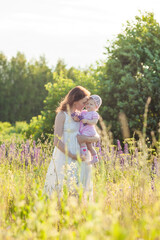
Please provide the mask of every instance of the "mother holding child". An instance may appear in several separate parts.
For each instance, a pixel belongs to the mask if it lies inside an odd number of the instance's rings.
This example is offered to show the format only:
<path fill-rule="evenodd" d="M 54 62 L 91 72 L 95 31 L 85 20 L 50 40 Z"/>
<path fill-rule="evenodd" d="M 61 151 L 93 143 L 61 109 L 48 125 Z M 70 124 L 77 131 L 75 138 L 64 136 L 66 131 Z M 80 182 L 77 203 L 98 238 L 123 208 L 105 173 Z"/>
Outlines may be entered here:
<path fill-rule="evenodd" d="M 98 120 L 98 113 L 96 112 L 102 103 L 101 98 L 97 95 L 91 95 L 90 97 L 90 92 L 86 89 L 80 86 L 78 86 L 69 91 L 69 92 L 64 99 L 60 104 L 56 111 L 57 114 L 55 119 L 54 132 L 54 146 L 55 146 L 50 164 L 49 165 L 46 177 L 44 190 L 50 197 L 53 191 L 57 191 L 59 199 L 62 196 L 64 183 L 67 186 L 69 193 L 73 195 L 77 194 L 77 187 L 82 185 L 84 192 L 87 192 L 91 198 L 93 192 L 91 171 L 92 169 L 92 164 L 98 161 L 96 152 L 92 146 L 92 143 L 96 142 L 99 138 L 98 134 L 96 133 L 95 126 Z M 86 107 L 86 111 L 82 111 L 84 107 Z M 88 152 L 89 149 L 90 155 Z"/>

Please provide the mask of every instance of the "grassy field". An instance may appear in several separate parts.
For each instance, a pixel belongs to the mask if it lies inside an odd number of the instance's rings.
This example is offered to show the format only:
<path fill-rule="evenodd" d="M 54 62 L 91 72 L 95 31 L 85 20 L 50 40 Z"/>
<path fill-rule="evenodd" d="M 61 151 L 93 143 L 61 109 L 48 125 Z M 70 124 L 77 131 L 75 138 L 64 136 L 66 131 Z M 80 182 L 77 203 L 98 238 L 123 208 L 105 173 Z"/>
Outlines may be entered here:
<path fill-rule="evenodd" d="M 156 240 L 160 239 L 160 146 L 159 142 L 155 142 L 153 146 L 148 146 L 142 139 L 136 142 L 133 138 L 127 139 L 122 150 L 119 140 L 116 146 L 111 144 L 106 134 L 102 141 L 102 150 L 100 154 L 100 161 L 97 165 L 93 167 L 94 201 L 84 200 L 82 189 L 79 189 L 79 198 L 68 195 L 67 189 L 64 189 L 64 194 L 59 207 L 57 197 L 55 193 L 50 200 L 43 192 L 46 173 L 52 155 L 53 147 L 52 142 L 42 144 L 40 141 L 36 146 L 34 141 L 30 140 L 24 142 L 12 141 L 7 141 L 0 146 L 0 239 L 85 239 L 89 240 L 94 239 L 108 239 L 121 240 L 125 239 L 129 240 L 136 239 Z"/>

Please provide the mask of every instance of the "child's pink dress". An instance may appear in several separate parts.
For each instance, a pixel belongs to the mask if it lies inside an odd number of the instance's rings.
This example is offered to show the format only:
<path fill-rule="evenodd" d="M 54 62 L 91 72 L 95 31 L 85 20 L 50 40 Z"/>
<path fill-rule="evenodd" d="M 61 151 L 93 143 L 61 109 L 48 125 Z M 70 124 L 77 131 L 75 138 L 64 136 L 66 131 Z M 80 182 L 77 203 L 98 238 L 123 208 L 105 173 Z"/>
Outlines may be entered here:
<path fill-rule="evenodd" d="M 95 125 L 85 124 L 84 125 L 81 121 L 80 123 L 80 128 L 79 130 L 81 135 L 92 136 L 96 135 L 97 133 L 95 127 Z M 81 115 L 82 119 L 92 120 L 95 119 L 99 119 L 99 116 L 97 112 L 95 111 L 91 111 L 89 112 L 85 110 L 81 112 Z"/>

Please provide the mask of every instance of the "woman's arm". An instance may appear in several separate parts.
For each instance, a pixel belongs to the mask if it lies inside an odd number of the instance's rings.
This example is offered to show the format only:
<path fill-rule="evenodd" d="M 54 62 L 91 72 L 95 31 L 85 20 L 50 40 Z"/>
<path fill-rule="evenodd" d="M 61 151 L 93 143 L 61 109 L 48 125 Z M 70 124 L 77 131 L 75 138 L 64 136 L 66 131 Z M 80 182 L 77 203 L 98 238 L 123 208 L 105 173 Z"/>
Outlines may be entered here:
<path fill-rule="evenodd" d="M 94 137 L 90 137 L 83 135 L 77 135 L 77 137 L 79 144 L 84 143 L 84 142 L 89 143 L 87 142 L 92 143 L 96 142 L 100 139 L 99 135 L 95 135 Z"/>
<path fill-rule="evenodd" d="M 55 120 L 54 136 L 54 146 L 55 146 L 61 151 L 65 154 L 66 154 L 65 148 L 65 144 L 61 141 L 61 138 L 63 133 L 65 118 L 65 114 L 63 112 L 59 112 L 56 117 Z M 77 156 L 69 152 L 68 151 L 68 156 L 75 160 L 77 160 Z"/>

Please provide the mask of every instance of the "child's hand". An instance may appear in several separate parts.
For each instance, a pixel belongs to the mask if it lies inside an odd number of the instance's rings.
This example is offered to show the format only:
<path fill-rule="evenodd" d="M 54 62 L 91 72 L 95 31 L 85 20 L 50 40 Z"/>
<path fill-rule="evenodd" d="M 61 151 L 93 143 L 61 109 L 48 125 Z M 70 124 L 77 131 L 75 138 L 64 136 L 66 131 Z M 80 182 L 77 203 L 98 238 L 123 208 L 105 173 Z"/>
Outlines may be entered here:
<path fill-rule="evenodd" d="M 74 116 L 73 119 L 74 121 L 79 122 L 81 120 L 77 117 L 79 116 Z"/>
<path fill-rule="evenodd" d="M 88 120 L 87 119 L 83 119 L 81 120 L 83 124 L 87 123 Z"/>

